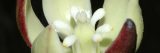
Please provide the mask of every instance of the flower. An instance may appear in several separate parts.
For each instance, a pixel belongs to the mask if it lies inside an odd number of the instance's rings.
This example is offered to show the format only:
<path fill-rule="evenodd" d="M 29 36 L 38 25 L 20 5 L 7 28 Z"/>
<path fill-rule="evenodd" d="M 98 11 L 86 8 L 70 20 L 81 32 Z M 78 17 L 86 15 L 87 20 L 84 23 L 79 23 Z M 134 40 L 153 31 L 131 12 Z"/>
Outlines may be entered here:
<path fill-rule="evenodd" d="M 74 47 L 80 51 L 84 53 L 88 52 L 89 51 L 91 52 L 93 52 L 96 47 L 95 46 L 100 43 L 100 40 L 101 42 L 103 38 L 103 34 L 107 32 L 111 31 L 112 27 L 108 24 L 104 24 L 101 26 L 99 26 L 95 31 L 95 25 L 98 20 L 102 18 L 105 14 L 105 12 L 103 8 L 101 8 L 97 9 L 93 15 L 91 17 L 91 15 L 88 10 L 77 8 L 79 7 L 72 7 L 70 11 L 70 14 L 71 16 L 74 20 L 76 24 L 75 23 L 75 27 L 71 27 L 71 25 L 60 20 L 57 20 L 53 21 L 53 22 L 52 26 L 56 28 L 54 29 L 59 33 L 63 34 L 64 35 L 59 35 L 63 40 L 63 46 L 67 47 L 71 47 L 70 46 Z M 86 47 L 86 49 L 88 45 L 89 46 L 92 48 L 88 48 L 88 51 L 87 51 L 83 50 L 85 48 L 81 49 L 77 47 Z M 91 51 L 90 50 L 90 49 L 94 49 Z M 84 44 L 86 45 L 83 45 Z M 75 46 L 76 45 L 78 46 Z"/>
<path fill-rule="evenodd" d="M 23 37 L 29 46 L 31 47 L 32 53 L 83 53 L 110 53 L 115 52 L 115 53 L 119 52 L 126 53 L 130 53 L 134 52 L 138 48 L 142 38 L 143 30 L 143 22 L 139 7 L 138 2 L 138 0 L 130 1 L 126 0 L 120 1 L 122 0 L 117 1 L 113 0 L 105 0 L 103 8 L 100 8 L 96 10 L 93 14 L 92 16 L 91 11 L 91 7 L 90 0 L 42 0 L 43 10 L 45 16 L 49 25 L 46 27 L 43 26 L 37 17 L 34 13 L 30 0 L 17 0 L 17 22 Z M 97 26 L 96 23 L 99 24 Z M 98 23 L 97 22 L 99 19 Z"/>

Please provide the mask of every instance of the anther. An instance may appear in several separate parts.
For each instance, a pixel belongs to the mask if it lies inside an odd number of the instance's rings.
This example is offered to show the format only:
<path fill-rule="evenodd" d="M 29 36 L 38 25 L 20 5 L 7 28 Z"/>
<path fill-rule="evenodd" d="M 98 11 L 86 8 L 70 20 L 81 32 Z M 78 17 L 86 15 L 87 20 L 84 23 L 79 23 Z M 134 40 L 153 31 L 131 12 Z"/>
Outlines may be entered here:
<path fill-rule="evenodd" d="M 63 42 L 63 46 L 65 47 L 68 47 L 74 44 L 76 40 L 76 37 L 73 35 L 69 35 L 71 36 L 66 37 Z"/>

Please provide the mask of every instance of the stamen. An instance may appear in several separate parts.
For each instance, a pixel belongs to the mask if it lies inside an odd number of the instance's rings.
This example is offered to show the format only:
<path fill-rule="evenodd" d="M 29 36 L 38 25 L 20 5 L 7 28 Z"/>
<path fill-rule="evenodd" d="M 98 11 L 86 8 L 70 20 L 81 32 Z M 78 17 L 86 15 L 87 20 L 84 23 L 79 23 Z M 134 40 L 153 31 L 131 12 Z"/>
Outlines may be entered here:
<path fill-rule="evenodd" d="M 112 28 L 109 24 L 105 24 L 97 28 L 96 33 L 103 33 L 108 32 L 112 30 Z"/>
<path fill-rule="evenodd" d="M 94 27 L 96 23 L 99 19 L 101 19 L 105 14 L 105 12 L 103 8 L 99 8 L 101 9 L 96 10 L 93 15 L 91 19 L 91 23 Z"/>
<path fill-rule="evenodd" d="M 73 17 L 76 22 L 77 22 L 76 17 L 77 13 L 80 12 L 80 11 L 81 10 L 76 7 L 72 7 L 70 11 L 71 16 Z"/>
<path fill-rule="evenodd" d="M 76 16 L 78 22 L 84 23 L 88 22 L 86 21 L 90 19 L 87 18 L 87 16 L 86 12 L 82 11 L 83 12 L 78 12 Z"/>
<path fill-rule="evenodd" d="M 88 19 L 92 18 L 91 17 L 91 12 L 92 11 L 88 10 L 86 11 L 85 11 Z"/>
<path fill-rule="evenodd" d="M 57 32 L 61 32 L 66 34 L 67 36 L 68 34 L 65 33 L 70 33 L 71 32 L 71 28 L 70 25 L 62 21 L 58 20 L 57 20 L 53 22 L 53 26 L 54 25 Z"/>
<path fill-rule="evenodd" d="M 93 35 L 93 41 L 97 43 L 101 41 L 102 41 L 103 38 L 102 37 L 100 34 L 96 33 L 97 34 Z"/>
<path fill-rule="evenodd" d="M 66 37 L 63 42 L 63 46 L 65 47 L 69 47 L 69 46 L 73 45 L 76 40 L 76 37 L 73 35 L 69 35 L 71 36 Z"/>

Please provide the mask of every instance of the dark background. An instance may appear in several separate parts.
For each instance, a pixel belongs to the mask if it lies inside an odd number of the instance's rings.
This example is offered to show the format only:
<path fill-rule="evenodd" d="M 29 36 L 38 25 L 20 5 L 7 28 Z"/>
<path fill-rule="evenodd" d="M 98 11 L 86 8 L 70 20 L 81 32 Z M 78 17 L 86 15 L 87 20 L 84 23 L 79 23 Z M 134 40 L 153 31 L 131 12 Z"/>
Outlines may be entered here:
<path fill-rule="evenodd" d="M 15 12 L 16 8 L 16 0 L 0 0 L 0 53 L 30 53 L 30 48 L 27 47 L 25 43 L 20 34 L 16 24 L 16 10 Z M 137 53 L 160 53 L 160 30 L 159 32 L 160 19 L 157 18 L 160 18 L 160 2 L 157 1 L 159 0 L 140 0 L 140 4 L 142 11 L 142 13 L 144 21 L 144 35 L 141 46 L 140 47 Z M 34 6 L 38 6 L 33 9 L 36 11 L 36 12 L 39 18 L 44 19 L 43 13 L 41 11 L 41 6 L 39 6 L 41 1 L 39 0 L 33 0 Z M 93 11 L 102 6 L 103 2 L 103 0 L 90 0 L 92 1 L 92 5 Z M 43 23 L 45 27 L 48 24 L 44 21 L 46 20 L 41 20 Z M 38 7 L 38 11 L 37 9 Z"/>

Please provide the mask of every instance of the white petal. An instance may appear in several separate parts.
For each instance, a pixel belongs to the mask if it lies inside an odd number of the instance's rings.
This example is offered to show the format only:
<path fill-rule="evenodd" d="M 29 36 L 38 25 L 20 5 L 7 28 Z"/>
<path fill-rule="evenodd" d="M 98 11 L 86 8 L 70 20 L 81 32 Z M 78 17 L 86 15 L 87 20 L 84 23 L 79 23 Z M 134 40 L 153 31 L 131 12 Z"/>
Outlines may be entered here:
<path fill-rule="evenodd" d="M 65 47 L 69 47 L 69 46 L 73 45 L 76 40 L 76 37 L 73 35 L 69 35 L 71 36 L 66 37 L 63 42 L 63 46 Z"/>
<path fill-rule="evenodd" d="M 99 8 L 101 9 L 96 10 L 93 15 L 91 19 L 91 23 L 94 27 L 96 23 L 99 19 L 101 19 L 105 14 L 105 12 L 103 8 Z"/>
<path fill-rule="evenodd" d="M 92 40 L 93 38 L 93 41 L 97 43 L 101 41 L 102 41 L 103 38 L 102 37 L 100 34 L 96 33 L 95 35 L 94 33 Z"/>
<path fill-rule="evenodd" d="M 96 33 L 103 33 L 108 32 L 112 30 L 112 28 L 109 24 L 105 24 L 97 28 Z"/>

